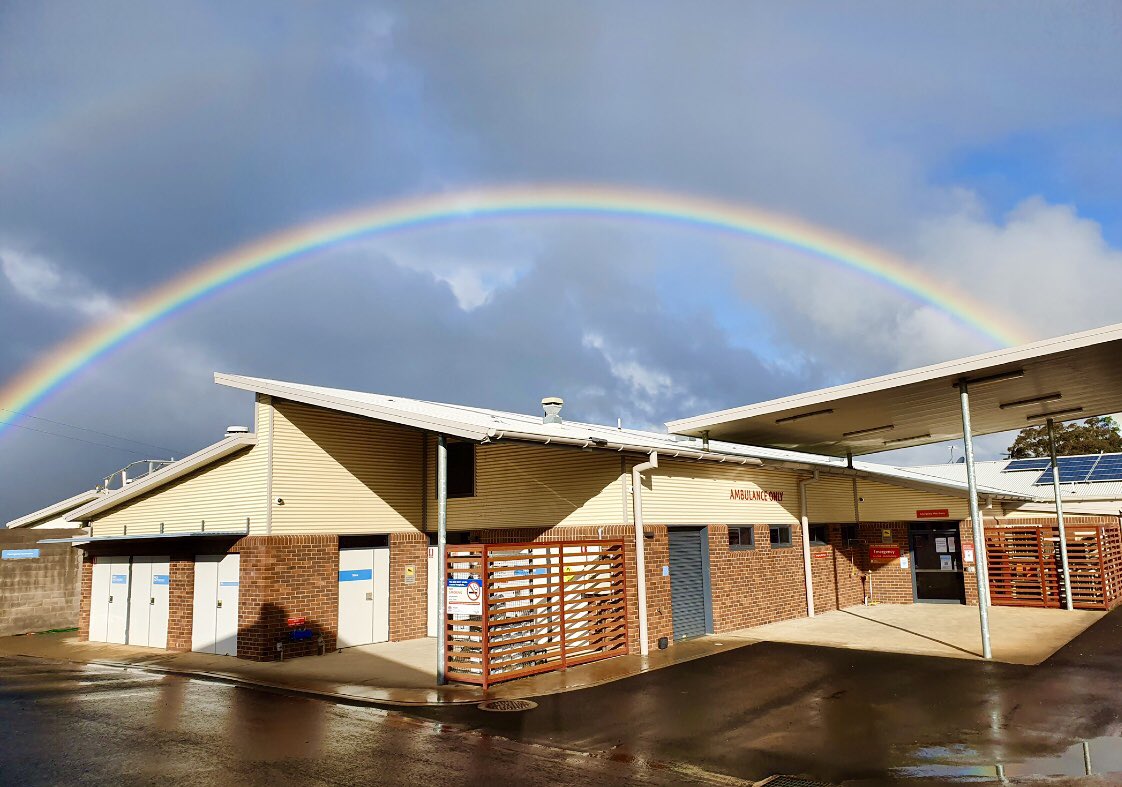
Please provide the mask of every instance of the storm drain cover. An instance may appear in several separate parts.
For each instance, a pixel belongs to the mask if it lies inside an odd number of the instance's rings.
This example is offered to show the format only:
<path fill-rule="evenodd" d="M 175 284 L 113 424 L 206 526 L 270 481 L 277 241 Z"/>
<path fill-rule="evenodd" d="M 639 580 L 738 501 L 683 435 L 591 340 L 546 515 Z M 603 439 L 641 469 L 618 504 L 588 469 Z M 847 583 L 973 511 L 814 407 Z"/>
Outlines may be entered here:
<path fill-rule="evenodd" d="M 528 700 L 518 699 L 507 699 L 505 700 L 495 700 L 483 702 L 478 704 L 478 708 L 486 711 L 501 712 L 516 712 L 529 710 L 537 707 L 537 703 Z"/>
<path fill-rule="evenodd" d="M 790 776 L 784 775 L 774 775 L 756 783 L 755 787 L 832 787 L 828 783 Z"/>

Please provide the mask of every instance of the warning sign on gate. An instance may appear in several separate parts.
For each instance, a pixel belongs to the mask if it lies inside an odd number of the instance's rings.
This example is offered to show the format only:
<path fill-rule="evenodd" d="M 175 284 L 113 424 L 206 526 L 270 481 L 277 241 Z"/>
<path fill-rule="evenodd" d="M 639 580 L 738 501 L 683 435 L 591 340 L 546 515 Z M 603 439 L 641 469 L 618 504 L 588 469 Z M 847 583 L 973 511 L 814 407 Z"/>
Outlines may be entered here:
<path fill-rule="evenodd" d="M 447 592 L 446 601 L 448 613 L 464 615 L 482 615 L 483 611 L 481 579 L 458 579 L 450 578 L 447 582 Z"/>

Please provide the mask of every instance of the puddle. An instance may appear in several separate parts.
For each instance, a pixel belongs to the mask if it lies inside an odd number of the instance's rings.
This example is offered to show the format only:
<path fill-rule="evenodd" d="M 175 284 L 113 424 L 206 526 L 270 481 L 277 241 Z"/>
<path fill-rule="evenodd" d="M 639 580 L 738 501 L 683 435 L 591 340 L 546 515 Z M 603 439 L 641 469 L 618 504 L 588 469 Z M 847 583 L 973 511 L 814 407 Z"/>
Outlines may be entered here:
<path fill-rule="evenodd" d="M 891 772 L 896 776 L 906 778 L 938 778 L 960 780 L 965 782 L 1009 777 L 1044 776 L 1122 775 L 1122 737 L 1100 737 L 1072 745 L 1058 756 L 1030 758 L 1021 761 L 1000 763 L 975 763 L 979 757 L 977 752 L 965 746 L 926 747 L 914 752 L 924 763 L 896 768 Z"/>

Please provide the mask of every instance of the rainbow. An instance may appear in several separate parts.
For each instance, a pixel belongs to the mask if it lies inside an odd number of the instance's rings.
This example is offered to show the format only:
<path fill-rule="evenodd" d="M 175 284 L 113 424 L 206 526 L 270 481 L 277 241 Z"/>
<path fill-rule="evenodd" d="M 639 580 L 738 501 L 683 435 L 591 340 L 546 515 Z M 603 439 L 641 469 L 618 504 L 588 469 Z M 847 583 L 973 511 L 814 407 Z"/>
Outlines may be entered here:
<path fill-rule="evenodd" d="M 0 434 L 17 416 L 34 410 L 83 370 L 153 325 L 173 316 L 209 295 L 244 281 L 250 277 L 325 248 L 357 238 L 489 218 L 559 216 L 637 219 L 725 233 L 794 249 L 816 259 L 862 273 L 906 295 L 935 306 L 1000 346 L 1028 342 L 1021 328 L 1009 319 L 1001 319 L 989 306 L 878 249 L 795 218 L 732 203 L 657 191 L 589 185 L 539 186 L 486 188 L 407 198 L 350 211 L 275 233 L 210 259 L 136 299 L 118 315 L 72 337 L 17 374 L 0 389 Z"/>

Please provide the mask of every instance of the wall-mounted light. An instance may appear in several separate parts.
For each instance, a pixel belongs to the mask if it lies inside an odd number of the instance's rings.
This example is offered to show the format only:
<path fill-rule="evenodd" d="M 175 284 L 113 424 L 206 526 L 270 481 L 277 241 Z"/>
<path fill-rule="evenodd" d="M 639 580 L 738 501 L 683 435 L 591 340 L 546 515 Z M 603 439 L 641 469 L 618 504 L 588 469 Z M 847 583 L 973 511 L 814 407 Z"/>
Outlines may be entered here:
<path fill-rule="evenodd" d="M 1060 391 L 1040 396 L 1002 403 L 999 405 L 1000 409 L 1007 409 L 1030 406 L 1036 404 L 1043 404 L 1058 401 L 1062 399 L 1062 395 Z"/>
<path fill-rule="evenodd" d="M 894 424 L 888 424 L 880 426 L 857 430 L 842 433 L 842 437 L 852 437 L 894 430 Z"/>
<path fill-rule="evenodd" d="M 1030 421 L 1042 419 L 1053 418 L 1064 415 L 1070 415 L 1083 412 L 1084 407 L 1075 407 L 1049 412 L 1035 414 L 1027 416 L 1026 420 Z"/>
<path fill-rule="evenodd" d="M 281 506 L 285 505 L 285 502 L 283 498 L 279 497 L 275 498 L 276 505 Z"/>
<path fill-rule="evenodd" d="M 775 422 L 777 424 L 786 423 L 821 415 L 831 414 L 835 411 L 831 408 L 830 408 L 778 418 Z"/>

